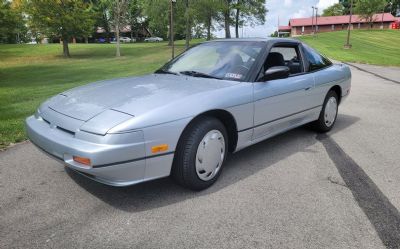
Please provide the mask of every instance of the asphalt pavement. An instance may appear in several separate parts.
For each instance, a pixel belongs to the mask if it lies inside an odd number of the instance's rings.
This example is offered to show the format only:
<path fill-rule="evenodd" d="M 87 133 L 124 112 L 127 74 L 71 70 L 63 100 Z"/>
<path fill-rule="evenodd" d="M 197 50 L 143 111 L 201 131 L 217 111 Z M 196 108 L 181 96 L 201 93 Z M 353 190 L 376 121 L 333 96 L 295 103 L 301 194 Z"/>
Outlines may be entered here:
<path fill-rule="evenodd" d="M 268 248 L 400 248 L 400 83 L 400 68 L 392 68 L 390 74 L 385 67 L 375 67 L 371 73 L 361 65 L 356 65 L 359 69 L 352 67 L 353 83 L 350 96 L 339 108 L 339 115 L 335 128 L 327 134 L 317 134 L 304 126 L 260 143 L 235 154 L 229 158 L 220 178 L 214 186 L 202 192 L 194 192 L 181 188 L 168 178 L 125 188 L 109 187 L 85 178 L 65 168 L 59 163 L 49 158 L 27 141 L 0 153 L 0 248 Z"/>

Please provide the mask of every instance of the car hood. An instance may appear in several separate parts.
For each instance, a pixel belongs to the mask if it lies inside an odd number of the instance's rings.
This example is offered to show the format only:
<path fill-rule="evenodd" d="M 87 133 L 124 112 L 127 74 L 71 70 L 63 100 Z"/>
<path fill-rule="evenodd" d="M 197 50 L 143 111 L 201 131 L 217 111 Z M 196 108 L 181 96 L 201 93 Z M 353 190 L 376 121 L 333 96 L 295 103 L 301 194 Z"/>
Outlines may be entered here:
<path fill-rule="evenodd" d="M 179 76 L 166 74 L 152 74 L 146 76 L 116 79 L 98 82 L 72 89 L 62 93 L 49 101 L 48 106 L 50 109 L 73 118 L 85 121 L 89 120 L 101 113 L 111 109 L 112 110 L 135 116 L 141 115 L 145 112 L 190 95 L 213 90 L 238 84 L 239 82 L 183 76 Z"/>

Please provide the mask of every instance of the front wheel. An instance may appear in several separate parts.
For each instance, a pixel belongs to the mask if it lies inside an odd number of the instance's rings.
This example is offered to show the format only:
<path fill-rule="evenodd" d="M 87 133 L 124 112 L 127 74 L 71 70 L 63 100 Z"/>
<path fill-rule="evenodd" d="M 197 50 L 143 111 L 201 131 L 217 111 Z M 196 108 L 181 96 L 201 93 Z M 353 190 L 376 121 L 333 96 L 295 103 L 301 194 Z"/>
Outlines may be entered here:
<path fill-rule="evenodd" d="M 226 130 L 223 124 L 218 119 L 211 117 L 202 117 L 197 120 L 184 131 L 177 147 L 174 163 L 172 170 L 172 175 L 177 182 L 183 186 L 195 190 L 200 190 L 208 188 L 210 186 L 216 181 L 220 174 L 227 155 L 228 143 L 228 139 Z"/>
<path fill-rule="evenodd" d="M 322 132 L 326 132 L 330 131 L 333 127 L 336 121 L 338 110 L 338 96 L 335 91 L 330 90 L 327 95 L 324 101 L 323 107 L 319 116 L 319 119 L 312 123 L 313 126 L 317 131 Z"/>

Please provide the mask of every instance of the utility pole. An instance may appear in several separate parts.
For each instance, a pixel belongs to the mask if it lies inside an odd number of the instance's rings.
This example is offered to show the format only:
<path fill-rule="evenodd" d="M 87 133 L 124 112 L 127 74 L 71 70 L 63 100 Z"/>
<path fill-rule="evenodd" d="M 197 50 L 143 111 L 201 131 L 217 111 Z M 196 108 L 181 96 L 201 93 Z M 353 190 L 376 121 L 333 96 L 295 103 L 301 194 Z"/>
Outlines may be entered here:
<path fill-rule="evenodd" d="M 174 59 L 174 21 L 173 16 L 174 18 L 173 13 L 173 3 L 176 3 L 176 0 L 171 0 L 170 2 L 170 6 L 171 12 L 170 10 L 171 17 L 170 15 L 171 21 L 171 38 L 172 44 L 171 42 L 172 48 L 172 59 Z"/>
<path fill-rule="evenodd" d="M 316 20 L 315 24 L 316 22 L 315 27 L 315 33 L 319 32 L 318 31 L 318 9 L 319 8 L 315 7 L 316 12 L 315 15 L 315 22 Z"/>
<path fill-rule="evenodd" d="M 345 49 L 349 49 L 353 46 L 350 43 L 350 35 L 352 20 L 351 22 L 352 18 L 352 14 L 353 0 L 351 0 L 350 7 L 350 13 L 349 18 L 348 31 L 346 44 L 344 46 Z"/>
<path fill-rule="evenodd" d="M 278 39 L 280 37 L 279 30 L 279 15 L 278 18 L 278 22 L 277 35 Z"/>
<path fill-rule="evenodd" d="M 313 8 L 312 13 L 312 30 L 311 32 L 313 35 L 314 31 L 314 22 L 313 24 L 314 20 L 314 8 L 316 7 L 312 6 L 312 10 Z"/>

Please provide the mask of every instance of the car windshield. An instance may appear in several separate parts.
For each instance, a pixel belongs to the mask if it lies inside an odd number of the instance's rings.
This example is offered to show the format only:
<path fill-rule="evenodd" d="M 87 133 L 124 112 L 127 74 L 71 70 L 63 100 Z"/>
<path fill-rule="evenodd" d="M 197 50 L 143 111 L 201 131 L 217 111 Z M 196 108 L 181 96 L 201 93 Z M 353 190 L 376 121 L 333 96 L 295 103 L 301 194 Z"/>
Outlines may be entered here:
<path fill-rule="evenodd" d="M 155 73 L 162 73 L 183 74 L 195 77 L 200 77 L 221 79 L 241 81 L 247 77 L 249 72 L 261 50 L 263 46 L 262 42 L 232 41 L 224 42 L 220 41 L 201 44 L 190 49 L 180 56 L 168 63 Z"/>

